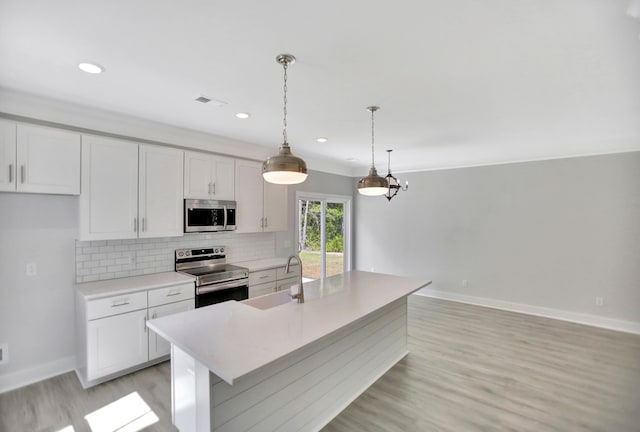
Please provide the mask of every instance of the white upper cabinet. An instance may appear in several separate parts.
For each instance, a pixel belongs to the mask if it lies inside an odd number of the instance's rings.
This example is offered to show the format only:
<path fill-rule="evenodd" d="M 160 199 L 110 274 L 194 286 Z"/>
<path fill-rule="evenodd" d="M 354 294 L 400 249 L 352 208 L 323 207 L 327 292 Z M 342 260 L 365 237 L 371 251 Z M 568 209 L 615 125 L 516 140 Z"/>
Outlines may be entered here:
<path fill-rule="evenodd" d="M 183 151 L 172 148 L 140 144 L 139 149 L 139 217 L 140 221 L 139 232 L 139 237 L 166 237 L 183 235 Z"/>
<path fill-rule="evenodd" d="M 80 134 L 73 132 L 45 127 L 1 121 L 0 126 L 0 190 L 33 193 L 76 195 L 80 193 Z"/>
<path fill-rule="evenodd" d="M 287 187 L 283 185 L 276 185 L 265 182 L 262 176 L 262 166 L 260 162 L 236 160 L 236 178 L 235 182 L 236 188 L 237 214 L 236 213 L 237 232 L 260 232 L 283 231 L 287 229 Z"/>
<path fill-rule="evenodd" d="M 287 212 L 288 208 L 287 203 L 287 189 L 286 185 L 273 184 L 263 181 L 264 198 L 263 203 L 263 228 L 265 232 L 287 231 L 288 227 L 287 225 L 288 221 Z"/>
<path fill-rule="evenodd" d="M 137 238 L 138 212 L 138 144 L 130 142 L 100 137 L 83 135 L 82 140 L 82 193 L 80 199 L 80 240 L 120 239 Z"/>
<path fill-rule="evenodd" d="M 0 120 L 0 191 L 16 191 L 16 123 L 3 120 Z"/>
<path fill-rule="evenodd" d="M 82 146 L 82 193 L 80 199 L 80 240 L 96 240 L 179 236 L 183 235 L 183 152 L 176 149 L 150 145 L 146 145 L 115 139 L 84 135 Z"/>
<path fill-rule="evenodd" d="M 236 160 L 236 177 L 235 181 L 236 193 L 236 220 L 237 232 L 262 232 L 263 208 L 263 181 L 261 171 L 261 164 L 257 162 L 241 160 Z"/>
<path fill-rule="evenodd" d="M 184 173 L 184 198 L 197 199 L 234 200 L 235 196 L 234 183 L 234 179 L 235 173 L 234 169 L 235 163 L 235 159 L 195 152 L 185 152 Z"/>

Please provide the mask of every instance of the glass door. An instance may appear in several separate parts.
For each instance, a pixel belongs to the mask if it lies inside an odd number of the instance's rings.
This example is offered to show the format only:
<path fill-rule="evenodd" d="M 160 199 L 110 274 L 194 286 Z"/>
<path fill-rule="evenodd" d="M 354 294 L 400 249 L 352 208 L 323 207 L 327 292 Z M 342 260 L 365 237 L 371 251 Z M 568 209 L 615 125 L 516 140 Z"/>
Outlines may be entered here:
<path fill-rule="evenodd" d="M 350 197 L 322 196 L 324 195 L 298 193 L 298 248 L 300 257 L 303 264 L 303 279 L 308 280 L 320 279 L 343 273 L 350 268 L 350 253 L 349 249 L 350 241 L 349 237 L 350 231 Z"/>

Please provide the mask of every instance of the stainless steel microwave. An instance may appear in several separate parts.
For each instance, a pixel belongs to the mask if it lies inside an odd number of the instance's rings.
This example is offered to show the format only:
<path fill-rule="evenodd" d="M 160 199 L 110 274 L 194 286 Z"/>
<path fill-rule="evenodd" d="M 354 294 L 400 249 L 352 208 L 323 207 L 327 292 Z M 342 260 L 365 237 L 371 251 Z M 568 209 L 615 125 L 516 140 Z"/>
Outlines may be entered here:
<path fill-rule="evenodd" d="M 199 232 L 226 231 L 236 230 L 236 201 L 231 201 L 184 199 L 184 233 Z"/>

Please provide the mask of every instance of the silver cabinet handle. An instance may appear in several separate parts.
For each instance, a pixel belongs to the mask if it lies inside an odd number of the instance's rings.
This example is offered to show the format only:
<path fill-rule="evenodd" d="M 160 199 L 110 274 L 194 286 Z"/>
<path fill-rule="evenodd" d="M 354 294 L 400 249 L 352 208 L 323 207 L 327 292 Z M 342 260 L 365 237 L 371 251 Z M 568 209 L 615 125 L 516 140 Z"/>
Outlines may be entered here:
<path fill-rule="evenodd" d="M 208 185 L 208 194 L 212 194 L 212 186 L 211 188 L 212 183 L 210 182 Z"/>
<path fill-rule="evenodd" d="M 131 303 L 127 300 L 124 300 L 124 301 L 117 303 L 112 303 L 111 307 L 118 307 L 128 305 Z"/>
<path fill-rule="evenodd" d="M 143 328 L 145 333 L 147 333 L 148 329 L 147 328 L 146 321 L 147 323 L 147 316 L 145 316 L 143 320 Z"/>
<path fill-rule="evenodd" d="M 138 231 L 138 227 L 137 218 L 134 218 L 133 222 L 133 226 L 134 232 L 137 232 Z"/>
<path fill-rule="evenodd" d="M 142 220 L 142 232 L 145 232 L 146 231 L 145 220 L 146 218 L 143 217 Z"/>
<path fill-rule="evenodd" d="M 259 279 L 264 279 L 269 277 L 269 275 L 262 275 L 264 276 L 260 276 Z"/>
<path fill-rule="evenodd" d="M 264 219 L 264 228 L 267 228 L 268 226 L 268 219 L 266 216 Z"/>
<path fill-rule="evenodd" d="M 260 221 L 261 221 L 260 224 L 261 228 L 264 228 L 264 218 L 261 218 Z"/>
<path fill-rule="evenodd" d="M 216 193 L 216 184 L 214 181 L 212 184 L 213 195 L 217 194 Z"/>
<path fill-rule="evenodd" d="M 166 295 L 167 297 L 172 296 L 180 295 L 181 294 L 181 290 L 176 291 L 172 292 L 171 292 Z"/>
<path fill-rule="evenodd" d="M 26 170 L 25 165 L 21 165 L 21 183 L 24 184 L 25 182 Z"/>
<path fill-rule="evenodd" d="M 13 183 L 13 164 L 9 164 L 9 183 Z"/>

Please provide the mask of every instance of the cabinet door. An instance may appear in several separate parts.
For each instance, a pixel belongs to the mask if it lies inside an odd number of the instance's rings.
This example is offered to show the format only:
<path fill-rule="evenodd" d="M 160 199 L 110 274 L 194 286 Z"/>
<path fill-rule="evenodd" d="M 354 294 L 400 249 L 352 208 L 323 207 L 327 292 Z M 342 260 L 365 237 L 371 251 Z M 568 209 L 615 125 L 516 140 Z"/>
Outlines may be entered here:
<path fill-rule="evenodd" d="M 149 319 L 154 319 L 169 315 L 194 309 L 195 301 L 194 299 L 187 300 L 160 306 L 149 309 Z M 170 343 L 151 330 L 149 330 L 149 361 L 170 354 Z"/>
<path fill-rule="evenodd" d="M 290 290 L 291 287 L 296 286 L 294 287 L 299 287 L 300 282 L 300 278 L 298 277 L 292 277 L 294 278 L 289 278 L 281 280 L 278 280 L 277 284 L 276 291 Z"/>
<path fill-rule="evenodd" d="M 16 186 L 16 123 L 2 120 L 0 120 L 0 191 L 16 191 Z"/>
<path fill-rule="evenodd" d="M 94 320 L 88 322 L 87 335 L 87 369 L 88 379 L 92 380 L 101 377 L 144 363 L 148 360 L 148 347 L 146 321 L 147 313 L 146 309 Z"/>
<path fill-rule="evenodd" d="M 80 153 L 81 139 L 78 133 L 49 128 L 22 124 L 17 125 L 17 161 L 18 173 L 17 192 L 24 192 L 76 195 L 80 194 Z"/>
<path fill-rule="evenodd" d="M 176 149 L 171 148 L 139 144 L 139 216 L 140 220 L 139 237 L 166 237 L 183 235 L 183 160 L 184 152 Z"/>
<path fill-rule="evenodd" d="M 114 139 L 84 135 L 82 139 L 82 192 L 80 198 L 80 217 L 79 230 L 80 240 L 124 239 L 137 237 L 138 187 L 138 144 Z"/>
<path fill-rule="evenodd" d="M 237 232 L 262 232 L 263 210 L 263 189 L 262 168 L 261 163 L 252 161 L 236 160 L 235 192 L 237 211 L 236 218 Z"/>
<path fill-rule="evenodd" d="M 184 198 L 195 199 L 211 199 L 212 183 L 212 167 L 211 156 L 203 153 L 191 152 L 185 152 L 184 167 Z"/>
<path fill-rule="evenodd" d="M 212 187 L 212 198 L 218 200 L 235 200 L 235 192 L 234 188 L 235 182 L 235 160 L 231 158 L 217 157 L 212 157 L 213 180 Z"/>
<path fill-rule="evenodd" d="M 286 231 L 288 228 L 288 213 L 287 198 L 288 190 L 286 185 L 281 185 L 264 182 L 264 208 L 263 212 L 264 216 L 264 232 Z"/>
<path fill-rule="evenodd" d="M 249 298 L 252 298 L 276 292 L 276 281 L 271 282 L 249 286 Z"/>

